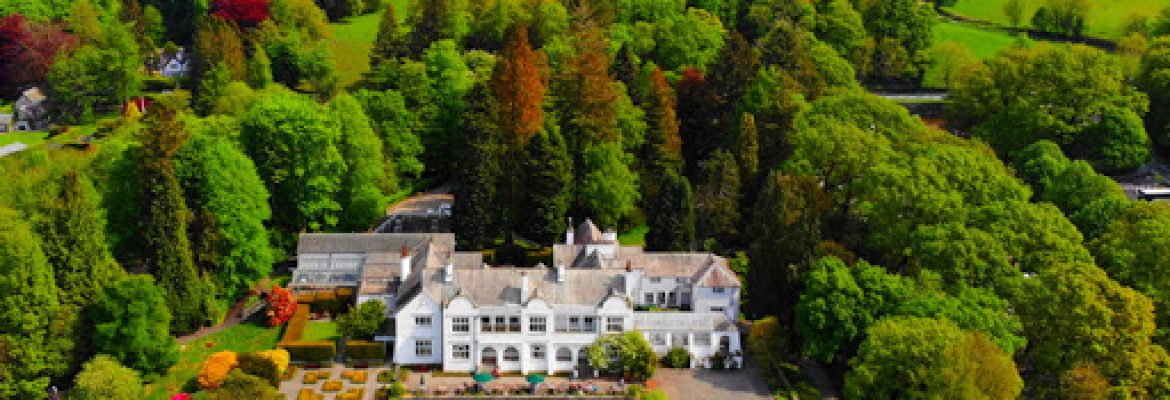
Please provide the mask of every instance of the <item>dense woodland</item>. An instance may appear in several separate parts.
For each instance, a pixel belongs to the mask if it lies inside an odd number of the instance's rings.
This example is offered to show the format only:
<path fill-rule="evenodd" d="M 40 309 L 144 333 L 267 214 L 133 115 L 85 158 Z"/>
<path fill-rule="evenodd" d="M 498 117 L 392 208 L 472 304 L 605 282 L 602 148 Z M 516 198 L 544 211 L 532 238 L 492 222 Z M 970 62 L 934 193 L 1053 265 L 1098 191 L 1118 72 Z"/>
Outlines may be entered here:
<path fill-rule="evenodd" d="M 175 336 L 222 320 L 228 308 L 293 253 L 298 232 L 369 231 L 392 198 L 437 185 L 451 185 L 456 195 L 453 226 L 462 249 L 491 249 L 495 262 L 529 265 L 539 249 L 558 240 L 569 217 L 624 231 L 645 225 L 648 250 L 710 250 L 729 257 L 745 284 L 745 319 L 757 320 L 748 340 L 755 358 L 771 373 L 801 379 L 790 367 L 802 359 L 821 365 L 848 398 L 1170 398 L 1170 258 L 1170 205 L 1131 201 L 1107 174 L 1129 172 L 1170 148 L 1170 39 L 1149 28 L 1115 53 L 1079 45 L 1043 44 L 1011 48 L 984 63 L 956 54 L 928 52 L 936 12 L 915 0 L 430 0 L 411 3 L 356 0 L 2 0 L 0 18 L 0 97 L 13 101 L 30 84 L 46 88 L 57 134 L 68 135 L 70 126 L 94 126 L 97 140 L 82 150 L 41 146 L 0 160 L 0 398 L 38 398 L 50 384 L 73 388 L 79 398 L 137 397 L 101 391 L 105 381 L 146 382 L 176 362 Z M 383 15 L 366 74 L 357 85 L 340 87 L 330 22 L 369 12 Z M 946 131 L 927 126 L 900 106 L 868 93 L 865 87 L 916 86 L 930 68 L 944 70 L 951 92 Z M 191 75 L 174 83 L 143 68 L 181 49 L 193 56 Z M 237 396 L 230 387 L 204 393 L 213 399 Z M 145 113 L 128 101 L 140 95 L 150 99 Z"/>

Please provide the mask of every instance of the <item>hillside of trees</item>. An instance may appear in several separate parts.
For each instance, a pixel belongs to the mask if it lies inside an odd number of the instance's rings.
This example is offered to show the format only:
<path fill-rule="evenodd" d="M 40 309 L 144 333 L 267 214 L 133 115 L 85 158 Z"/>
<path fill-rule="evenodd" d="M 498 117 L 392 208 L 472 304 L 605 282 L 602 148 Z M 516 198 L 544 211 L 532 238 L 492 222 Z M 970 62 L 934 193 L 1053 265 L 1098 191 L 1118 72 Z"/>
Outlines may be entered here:
<path fill-rule="evenodd" d="M 647 250 L 710 250 L 730 258 L 745 285 L 745 319 L 757 320 L 749 338 L 754 357 L 771 374 L 802 360 L 821 365 L 846 398 L 1162 398 L 1170 396 L 1170 273 L 1170 205 L 1131 201 L 1107 174 L 1129 172 L 1170 148 L 1170 38 L 1151 28 L 1139 44 L 1112 53 L 1077 45 L 1015 46 L 984 62 L 954 63 L 947 123 L 962 136 L 925 125 L 901 106 L 866 92 L 866 87 L 920 82 L 928 66 L 951 62 L 927 55 L 936 16 L 930 5 L 911 0 L 431 0 L 411 2 L 364 0 L 12 0 L 0 2 L 0 98 L 11 102 L 32 84 L 46 89 L 57 134 L 88 126 L 97 138 L 83 150 L 40 146 L 0 160 L 0 398 L 38 398 L 51 384 L 70 388 L 86 360 L 128 367 L 149 378 L 176 363 L 174 336 L 219 323 L 229 308 L 293 253 L 299 232 L 365 232 L 378 222 L 392 196 L 446 184 L 454 189 L 453 229 L 462 250 L 492 248 L 496 263 L 528 264 L 524 246 L 556 243 L 569 217 L 624 231 L 645 225 Z M 383 16 L 370 56 L 371 71 L 351 87 L 338 86 L 331 22 L 370 12 Z M 146 66 L 183 49 L 192 59 L 188 78 L 168 81 Z M 131 100 L 141 96 L 149 103 L 144 112 Z"/>

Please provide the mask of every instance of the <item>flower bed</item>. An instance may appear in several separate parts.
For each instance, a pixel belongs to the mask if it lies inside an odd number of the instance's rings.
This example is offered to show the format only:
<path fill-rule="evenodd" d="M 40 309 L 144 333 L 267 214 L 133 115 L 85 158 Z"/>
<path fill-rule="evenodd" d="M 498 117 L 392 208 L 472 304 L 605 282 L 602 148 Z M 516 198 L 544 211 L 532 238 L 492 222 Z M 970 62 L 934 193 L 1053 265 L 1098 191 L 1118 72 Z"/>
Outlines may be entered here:
<path fill-rule="evenodd" d="M 324 383 L 322 390 L 329 392 L 335 392 L 340 391 L 343 387 L 343 382 L 336 380 L 332 380 Z"/>
<path fill-rule="evenodd" d="M 359 400 L 363 399 L 364 390 L 360 388 L 352 388 L 343 393 L 337 395 L 336 400 Z"/>
<path fill-rule="evenodd" d="M 368 373 L 365 371 L 343 371 L 341 375 L 343 379 L 348 379 L 351 383 L 358 384 L 363 384 L 367 382 L 368 377 Z"/>
<path fill-rule="evenodd" d="M 319 380 L 327 378 L 329 373 L 326 371 L 307 371 L 304 376 L 302 382 L 305 384 L 316 384 Z"/>
<path fill-rule="evenodd" d="M 317 393 L 314 389 L 308 388 L 303 388 L 298 392 L 297 400 L 324 400 L 324 395 Z"/>

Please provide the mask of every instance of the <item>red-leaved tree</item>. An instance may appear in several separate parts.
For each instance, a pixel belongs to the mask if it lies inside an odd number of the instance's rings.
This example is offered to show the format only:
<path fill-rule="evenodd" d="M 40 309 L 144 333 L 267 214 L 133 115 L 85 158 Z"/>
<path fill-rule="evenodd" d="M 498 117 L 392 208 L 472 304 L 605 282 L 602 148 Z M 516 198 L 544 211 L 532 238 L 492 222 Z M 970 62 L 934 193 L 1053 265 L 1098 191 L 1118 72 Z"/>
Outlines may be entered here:
<path fill-rule="evenodd" d="M 285 323 L 289 321 L 296 310 L 297 304 L 295 296 L 289 291 L 276 285 L 274 285 L 268 296 L 267 300 L 269 304 L 269 308 L 266 314 L 268 318 L 268 322 L 270 326 L 277 326 Z"/>
<path fill-rule="evenodd" d="M 270 6 L 268 0 L 215 0 L 213 4 L 213 15 L 236 22 L 239 26 L 254 26 L 271 17 Z"/>
<path fill-rule="evenodd" d="M 27 85 L 43 80 L 59 51 L 70 48 L 74 43 L 73 37 L 61 29 L 59 25 L 47 23 L 37 23 L 29 24 L 21 14 L 13 14 L 0 18 L 0 97 L 13 97 L 16 91 Z"/>

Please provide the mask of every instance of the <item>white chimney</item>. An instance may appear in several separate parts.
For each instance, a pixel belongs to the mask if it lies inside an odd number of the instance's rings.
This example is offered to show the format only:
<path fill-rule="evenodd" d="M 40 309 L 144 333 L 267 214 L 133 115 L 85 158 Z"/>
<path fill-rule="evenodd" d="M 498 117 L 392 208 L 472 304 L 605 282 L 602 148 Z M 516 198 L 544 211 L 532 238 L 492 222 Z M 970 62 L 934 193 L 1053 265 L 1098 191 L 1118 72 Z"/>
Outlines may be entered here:
<path fill-rule="evenodd" d="M 569 222 L 566 232 L 565 236 L 566 240 L 565 245 L 574 245 L 574 227 L 572 222 L 572 218 L 569 218 L 568 222 Z"/>
<path fill-rule="evenodd" d="M 447 263 L 444 267 L 444 282 L 449 283 L 453 282 L 454 275 L 453 274 L 453 264 L 449 259 Z"/>
<path fill-rule="evenodd" d="M 401 281 L 405 282 L 408 278 L 410 274 L 411 270 L 411 261 L 410 250 L 408 246 L 404 243 L 401 249 L 400 276 Z"/>
<path fill-rule="evenodd" d="M 562 264 L 558 264 L 556 268 L 556 281 L 559 283 L 563 283 L 565 280 L 565 267 L 563 263 Z"/>
<path fill-rule="evenodd" d="M 522 304 L 526 302 L 528 298 L 529 292 L 529 279 L 526 272 L 521 272 L 520 293 L 520 303 Z"/>
<path fill-rule="evenodd" d="M 636 278 L 632 268 L 632 262 L 627 259 L 625 267 L 624 282 L 625 296 L 633 296 L 634 287 L 635 279 Z"/>

